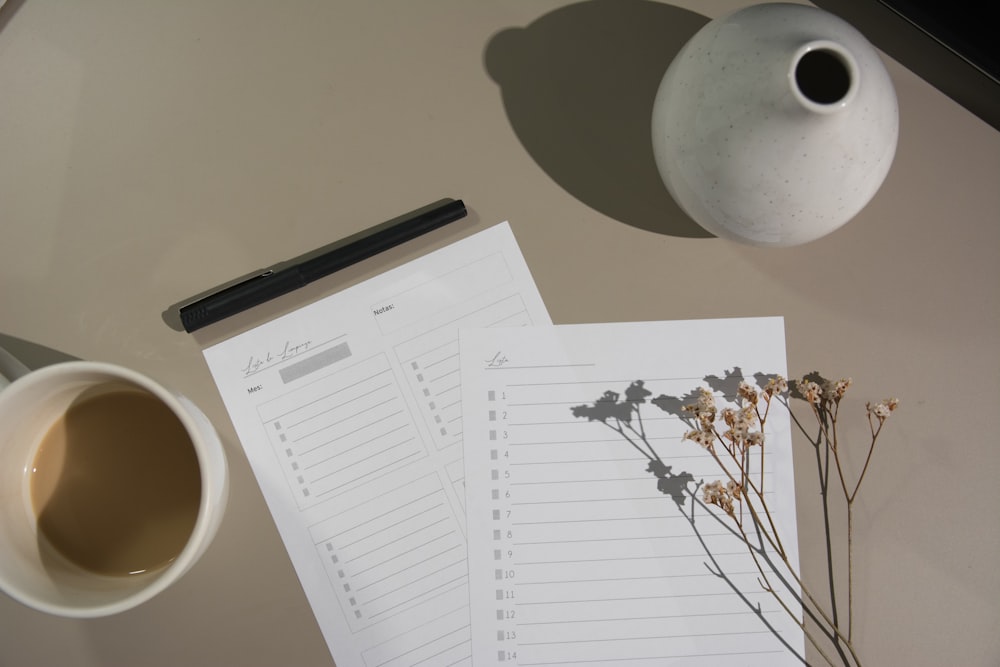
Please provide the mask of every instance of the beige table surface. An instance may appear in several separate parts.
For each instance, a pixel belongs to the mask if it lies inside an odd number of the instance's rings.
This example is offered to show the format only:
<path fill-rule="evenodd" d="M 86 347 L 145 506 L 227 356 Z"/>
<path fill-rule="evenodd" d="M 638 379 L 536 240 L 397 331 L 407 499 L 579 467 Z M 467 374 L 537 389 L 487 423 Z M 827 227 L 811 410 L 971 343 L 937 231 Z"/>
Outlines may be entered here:
<path fill-rule="evenodd" d="M 206 556 L 174 587 L 139 609 L 92 622 L 46 617 L 0 595 L 0 665 L 325 665 L 332 661 L 201 355 L 202 347 L 508 218 L 555 323 L 781 315 L 786 319 L 789 372 L 853 376 L 854 436 L 862 435 L 863 402 L 893 394 L 902 401 L 873 463 L 857 512 L 857 642 L 869 665 L 1000 665 L 1000 448 L 1000 137 L 998 131 L 889 55 L 886 59 L 900 102 L 901 138 L 893 168 L 876 198 L 854 221 L 828 237 L 795 249 L 755 249 L 708 237 L 677 210 L 656 176 L 647 137 L 649 108 L 659 78 L 681 43 L 710 18 L 746 3 L 724 0 L 662 4 L 639 0 L 510 0 L 207 2 L 10 0 L 0 12 L 0 341 L 35 366 L 70 356 L 133 366 L 188 394 L 213 418 L 225 441 L 232 468 L 232 500 L 219 534 Z M 463 197 L 471 217 L 259 308 L 191 335 L 178 331 L 170 307 L 223 282 L 346 236 L 443 197 Z M 810 452 L 801 448 L 796 465 L 803 567 L 808 582 L 823 582 L 822 535 Z M 945 51 L 917 40 L 923 62 L 949 62 Z M 897 22 L 882 32 L 897 39 L 908 28 Z M 986 101 L 996 109 L 997 88 L 986 86 Z"/>

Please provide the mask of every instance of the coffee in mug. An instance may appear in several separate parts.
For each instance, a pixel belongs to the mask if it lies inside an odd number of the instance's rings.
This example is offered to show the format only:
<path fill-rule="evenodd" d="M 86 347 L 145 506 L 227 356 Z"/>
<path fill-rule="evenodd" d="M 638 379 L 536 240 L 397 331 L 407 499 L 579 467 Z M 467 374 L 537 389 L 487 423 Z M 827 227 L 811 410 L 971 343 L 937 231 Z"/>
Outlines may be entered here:
<path fill-rule="evenodd" d="M 205 550 L 218 528 L 228 498 L 228 470 L 221 442 L 205 416 L 192 403 L 138 372 L 117 366 L 93 362 L 66 362 L 31 372 L 0 391 L 0 544 L 0 588 L 17 600 L 43 611 L 73 617 L 101 616 L 125 611 L 156 595 L 187 571 Z"/>
<path fill-rule="evenodd" d="M 201 491 L 198 457 L 182 423 L 166 405 L 150 394 L 133 390 L 117 390 L 79 399 L 58 417 L 41 440 L 31 466 L 30 492 L 41 541 L 64 558 L 89 571 L 108 576 L 128 576 L 153 571 L 168 564 L 181 552 L 197 520 Z"/>

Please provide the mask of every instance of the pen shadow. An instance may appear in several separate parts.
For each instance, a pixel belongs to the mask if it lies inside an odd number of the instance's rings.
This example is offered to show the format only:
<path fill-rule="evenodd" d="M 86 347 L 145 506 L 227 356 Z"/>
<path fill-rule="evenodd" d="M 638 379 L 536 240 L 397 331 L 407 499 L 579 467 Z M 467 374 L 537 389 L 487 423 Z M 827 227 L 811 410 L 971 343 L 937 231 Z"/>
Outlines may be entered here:
<path fill-rule="evenodd" d="M 403 214 L 298 256 L 280 262 L 266 268 L 260 268 L 186 298 L 167 307 L 161 314 L 161 318 L 168 327 L 179 332 L 185 332 L 180 313 L 182 308 L 192 303 L 269 271 L 276 272 L 333 251 L 400 223 L 407 219 L 424 213 L 455 200 L 450 198 L 443 198 Z"/>
<path fill-rule="evenodd" d="M 678 207 L 661 181 L 652 152 L 651 119 L 653 102 L 662 77 L 681 47 L 708 21 L 706 17 L 684 9 L 646 0 L 590 0 L 554 10 L 522 28 L 508 28 L 492 36 L 484 52 L 484 64 L 488 74 L 500 87 L 505 110 L 512 127 L 525 149 L 542 169 L 568 193 L 586 205 L 627 225 L 669 236 L 695 238 L 713 237 Z"/>

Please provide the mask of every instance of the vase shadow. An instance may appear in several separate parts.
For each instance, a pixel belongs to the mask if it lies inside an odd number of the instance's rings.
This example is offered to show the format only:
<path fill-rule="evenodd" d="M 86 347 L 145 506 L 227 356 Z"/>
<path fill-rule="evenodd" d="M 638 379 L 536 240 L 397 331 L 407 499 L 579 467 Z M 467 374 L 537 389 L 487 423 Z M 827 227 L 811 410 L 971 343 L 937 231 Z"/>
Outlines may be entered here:
<path fill-rule="evenodd" d="M 714 236 L 695 223 L 674 201 L 658 175 L 651 144 L 651 115 L 654 98 L 666 69 L 681 47 L 709 20 L 705 16 L 683 9 L 646 0 L 589 0 L 546 13 L 525 28 L 508 28 L 492 36 L 484 53 L 486 71 L 499 84 L 507 116 L 522 145 L 541 168 L 567 192 L 586 205 L 625 224 L 669 236 L 708 239 Z"/>

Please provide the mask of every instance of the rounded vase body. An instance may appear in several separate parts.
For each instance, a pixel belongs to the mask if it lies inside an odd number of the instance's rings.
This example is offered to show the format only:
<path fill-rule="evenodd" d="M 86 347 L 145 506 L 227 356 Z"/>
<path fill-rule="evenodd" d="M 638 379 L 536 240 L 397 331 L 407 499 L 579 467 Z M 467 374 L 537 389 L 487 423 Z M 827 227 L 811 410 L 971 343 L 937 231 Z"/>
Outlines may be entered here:
<path fill-rule="evenodd" d="M 894 88 L 885 67 L 870 43 L 852 26 L 828 12 L 804 5 L 772 3 L 751 6 L 710 22 L 691 38 L 671 63 L 656 94 L 652 120 L 653 151 L 660 175 L 677 204 L 703 227 L 717 236 L 761 246 L 789 246 L 809 242 L 832 232 L 854 217 L 872 198 L 881 185 L 893 160 L 898 136 L 898 110 Z"/>

